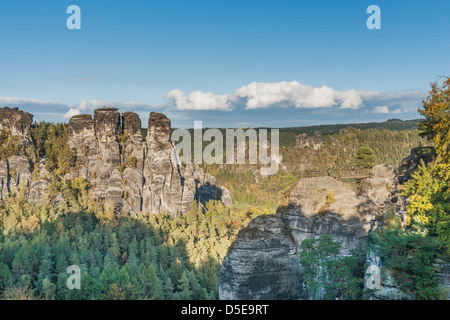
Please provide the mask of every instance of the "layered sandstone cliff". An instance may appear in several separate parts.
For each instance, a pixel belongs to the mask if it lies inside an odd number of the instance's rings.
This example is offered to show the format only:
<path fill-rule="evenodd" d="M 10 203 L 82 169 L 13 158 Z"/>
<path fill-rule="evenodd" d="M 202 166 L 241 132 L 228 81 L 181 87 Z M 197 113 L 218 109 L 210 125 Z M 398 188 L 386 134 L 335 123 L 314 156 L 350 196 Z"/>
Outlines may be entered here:
<path fill-rule="evenodd" d="M 323 234 L 327 234 L 342 245 L 340 255 L 351 255 L 354 250 L 361 251 L 368 239 L 368 233 L 374 226 L 379 215 L 378 207 L 367 197 L 359 195 L 343 183 L 331 177 L 301 179 L 291 193 L 288 206 L 280 208 L 276 214 L 268 217 L 260 217 L 251 222 L 247 228 L 242 229 L 231 247 L 222 265 L 219 282 L 220 299 L 302 299 L 306 296 L 302 284 L 303 271 L 299 259 L 299 246 L 304 239 L 311 238 L 316 238 Z M 332 193 L 334 200 L 330 201 Z"/>
<path fill-rule="evenodd" d="M 174 159 L 174 148 L 170 140 L 171 122 L 164 114 L 155 112 L 150 113 L 146 139 L 142 138 L 141 121 L 136 113 L 128 111 L 121 114 L 117 108 L 103 108 L 94 111 L 94 116 L 87 114 L 74 115 L 68 123 L 68 144 L 76 158 L 76 163 L 64 177 L 68 180 L 80 177 L 86 179 L 89 183 L 91 193 L 95 200 L 111 205 L 119 212 L 135 214 L 139 212 L 150 213 L 164 212 L 172 215 L 186 213 L 194 200 L 205 203 L 209 200 L 220 200 L 228 205 L 232 204 L 230 193 L 223 187 L 216 186 L 214 177 L 204 173 L 197 165 L 187 165 L 179 166 Z M 0 200 L 21 184 L 28 188 L 28 201 L 39 203 L 46 192 L 50 177 L 44 168 L 45 159 L 41 159 L 39 163 L 34 163 L 25 156 L 13 156 L 0 160 Z M 7 130 L 11 135 L 20 137 L 22 143 L 26 149 L 32 144 L 29 134 L 33 116 L 16 108 L 0 108 L 0 130 Z M 34 175 L 32 180 L 32 173 L 35 168 Z"/>
<path fill-rule="evenodd" d="M 182 214 L 189 210 L 193 201 L 197 200 L 203 203 L 209 200 L 222 200 L 227 204 L 231 204 L 231 200 L 223 188 L 216 186 L 215 178 L 205 173 L 196 165 L 179 166 L 174 159 L 174 148 L 170 140 L 171 128 L 171 122 L 163 113 L 153 112 L 149 116 L 147 136 L 144 142 L 142 135 L 141 122 L 137 114 L 131 111 L 125 112 L 121 115 L 116 108 L 104 108 L 95 110 L 94 119 L 89 115 L 75 115 L 69 122 L 69 144 L 76 154 L 77 158 L 77 168 L 71 172 L 70 178 L 80 176 L 88 180 L 93 187 L 95 199 L 102 200 L 118 209 L 129 213 L 146 212 L 154 213 L 163 212 L 170 214 Z"/>
<path fill-rule="evenodd" d="M 3 200 L 3 197 L 9 194 L 12 190 L 17 188 L 21 184 L 28 187 L 30 183 L 32 170 L 30 161 L 24 156 L 13 155 L 7 158 L 0 158 L 0 200 Z M 16 137 L 15 143 L 21 145 L 24 149 L 32 144 L 29 138 L 29 130 L 33 120 L 33 115 L 27 112 L 22 111 L 17 108 L 2 107 L 4 108 L 0 108 L 0 130 L 5 131 L 10 135 Z"/>

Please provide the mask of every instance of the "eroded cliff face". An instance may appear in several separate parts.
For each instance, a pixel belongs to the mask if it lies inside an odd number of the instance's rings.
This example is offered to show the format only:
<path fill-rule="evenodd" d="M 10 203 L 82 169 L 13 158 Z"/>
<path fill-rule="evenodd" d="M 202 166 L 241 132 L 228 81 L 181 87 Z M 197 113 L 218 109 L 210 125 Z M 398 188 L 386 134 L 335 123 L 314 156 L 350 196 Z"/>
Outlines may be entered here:
<path fill-rule="evenodd" d="M 141 129 L 141 120 L 136 113 L 129 111 L 120 114 L 117 108 L 103 108 L 94 110 L 94 117 L 88 114 L 80 114 L 72 117 L 68 123 L 69 146 L 76 157 L 76 165 L 63 177 L 68 180 L 81 177 L 89 182 L 91 195 L 97 200 L 112 206 L 119 212 L 134 214 L 139 212 L 154 213 L 182 214 L 189 210 L 194 200 L 204 203 L 210 199 L 221 200 L 227 205 L 233 204 L 228 189 L 216 186 L 215 178 L 205 173 L 197 165 L 187 165 L 179 166 L 174 159 L 174 149 L 170 140 L 171 128 L 171 121 L 163 113 L 151 112 L 149 119 L 147 136 L 144 142 Z M 45 159 L 41 159 L 40 163 L 33 163 L 25 156 L 12 156 L 0 162 L 0 200 L 21 184 L 27 187 L 29 201 L 39 203 L 47 191 L 50 175 L 44 168 Z M 16 108 L 0 108 L 0 129 L 6 129 L 12 136 L 18 136 L 26 149 L 32 144 L 29 134 L 33 116 Z"/>
<path fill-rule="evenodd" d="M 10 131 L 12 135 L 16 136 L 20 136 L 27 140 L 28 132 L 33 120 L 33 115 L 27 112 L 25 112 L 16 108 L 2 107 L 4 108 L 0 108 L 0 129 L 6 129 Z"/>
<path fill-rule="evenodd" d="M 304 239 L 311 238 L 316 238 L 323 234 L 327 234 L 342 245 L 340 255 L 350 255 L 355 250 L 361 251 L 368 238 L 368 233 L 373 227 L 379 214 L 378 208 L 368 197 L 360 196 L 340 181 L 330 177 L 301 179 L 291 193 L 288 205 L 279 209 L 277 213 L 269 218 L 265 217 L 256 218 L 248 227 L 241 230 L 236 239 L 222 265 L 219 282 L 219 293 L 221 299 L 301 299 L 306 296 L 301 285 L 302 269 L 299 260 L 299 246 Z M 330 194 L 334 195 L 334 201 L 330 201 Z M 253 290 L 246 291 L 247 287 Z"/>
<path fill-rule="evenodd" d="M 435 156 L 431 149 L 432 148 L 426 148 L 419 147 L 411 149 L 410 155 L 406 157 L 402 160 L 398 169 L 398 175 L 399 183 L 404 183 L 410 179 L 411 179 L 412 175 L 419 167 L 422 162 L 426 165 L 430 163 L 434 160 Z"/>
<path fill-rule="evenodd" d="M 318 238 L 323 234 L 328 234 L 341 245 L 340 255 L 350 255 L 355 251 L 366 254 L 364 247 L 369 240 L 368 233 L 378 226 L 379 219 L 392 205 L 399 211 L 400 216 L 405 208 L 405 200 L 399 194 L 401 181 L 408 177 L 417 169 L 421 159 L 431 161 L 432 155 L 428 153 L 416 153 L 417 149 L 413 149 L 412 154 L 403 160 L 400 167 L 400 178 L 395 169 L 386 165 L 375 166 L 370 173 L 370 177 L 362 181 L 360 193 L 356 193 L 341 182 L 330 177 L 301 179 L 291 193 L 287 207 L 281 207 L 275 215 L 258 217 L 245 228 L 240 231 L 235 241 L 230 248 L 221 268 L 219 282 L 219 299 L 304 299 L 306 295 L 302 286 L 303 271 L 299 259 L 299 247 L 303 240 L 310 238 Z M 401 287 L 395 280 L 392 270 L 385 268 L 380 258 L 369 251 L 366 257 L 366 265 L 377 265 L 381 271 L 381 289 L 366 291 L 367 297 L 376 300 L 406 300 L 415 298 L 401 291 Z M 447 289 L 447 299 L 450 299 L 450 266 L 442 261 L 435 261 L 438 272 L 438 280 L 443 289 Z"/>
<path fill-rule="evenodd" d="M 31 178 L 32 170 L 30 161 L 24 156 L 11 156 L 0 161 L 0 200 L 3 200 L 4 196 L 8 195 L 11 191 L 16 189 L 22 183 L 25 187 L 29 187 Z M 16 142 L 26 148 L 31 145 L 31 141 L 28 136 L 30 127 L 34 117 L 29 113 L 22 111 L 17 108 L 11 108 L 5 107 L 0 109 L 0 130 L 7 130 L 9 134 L 19 138 Z"/>
<path fill-rule="evenodd" d="M 378 206 L 391 202 L 391 198 L 393 194 L 397 191 L 399 186 L 397 173 L 395 169 L 391 166 L 383 164 L 384 165 L 377 165 L 371 169 L 369 178 L 364 179 L 361 184 L 360 193 L 368 197 Z"/>
<path fill-rule="evenodd" d="M 290 231 L 283 222 L 279 215 L 267 215 L 256 218 L 245 228 L 240 231 L 239 235 L 231 246 L 222 266 L 219 285 L 220 299 L 225 300 L 267 300 L 300 299 L 305 297 L 301 287 L 302 277 L 301 268 L 297 252 L 297 247 Z"/>
<path fill-rule="evenodd" d="M 301 134 L 296 137 L 296 146 L 299 147 L 307 147 L 311 146 L 316 150 L 320 149 L 323 143 L 323 140 L 322 135 L 320 131 L 316 131 L 313 136 L 309 136 L 305 133 Z"/>
<path fill-rule="evenodd" d="M 147 212 L 153 213 L 164 212 L 171 214 L 182 214 L 189 210 L 193 201 L 197 200 L 204 202 L 211 199 L 222 200 L 222 196 L 227 194 L 223 189 L 215 185 L 215 178 L 205 173 L 196 165 L 179 166 L 175 160 L 174 148 L 170 140 L 171 128 L 171 122 L 164 114 L 156 112 L 150 113 L 146 138 L 144 142 L 141 131 L 141 121 L 136 113 L 128 111 L 120 115 L 116 108 L 105 108 L 95 110 L 94 119 L 89 115 L 76 115 L 69 121 L 69 144 L 77 156 L 77 165 L 67 178 L 83 177 L 92 184 L 95 199 L 102 200 L 120 210 L 128 213 Z"/>

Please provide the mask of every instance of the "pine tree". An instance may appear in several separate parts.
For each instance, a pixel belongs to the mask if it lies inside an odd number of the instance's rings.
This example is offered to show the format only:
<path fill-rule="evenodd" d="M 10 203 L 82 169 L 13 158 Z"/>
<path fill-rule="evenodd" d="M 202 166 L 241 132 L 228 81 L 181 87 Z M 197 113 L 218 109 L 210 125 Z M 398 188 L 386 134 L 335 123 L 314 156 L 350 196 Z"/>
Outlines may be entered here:
<path fill-rule="evenodd" d="M 189 280 L 186 274 L 186 272 L 183 272 L 181 277 L 178 283 L 177 288 L 178 294 L 180 299 L 183 300 L 190 300 L 192 299 L 192 295 L 190 289 L 190 285 Z"/>
<path fill-rule="evenodd" d="M 373 149 L 369 147 L 360 147 L 357 152 L 356 157 L 356 164 L 358 168 L 360 168 L 371 169 L 376 163 L 376 158 Z"/>
<path fill-rule="evenodd" d="M 56 297 L 56 286 L 53 282 L 52 284 L 51 280 L 47 277 L 43 279 L 42 284 L 42 295 L 45 300 L 54 300 Z"/>

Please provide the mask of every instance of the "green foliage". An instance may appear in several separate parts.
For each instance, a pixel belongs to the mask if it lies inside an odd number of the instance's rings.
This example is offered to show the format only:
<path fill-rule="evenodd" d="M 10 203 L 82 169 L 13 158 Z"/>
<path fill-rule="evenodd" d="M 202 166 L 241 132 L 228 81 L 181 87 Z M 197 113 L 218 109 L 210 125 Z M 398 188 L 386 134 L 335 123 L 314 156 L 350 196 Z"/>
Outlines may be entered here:
<path fill-rule="evenodd" d="M 449 134 L 450 128 L 450 77 L 440 87 L 434 82 L 428 98 L 423 103 L 423 109 L 419 110 L 426 118 L 419 123 L 420 134 L 426 137 L 434 142 L 436 157 L 434 161 L 426 167 L 422 162 L 418 171 L 413 174 L 413 178 L 406 183 L 403 188 L 403 194 L 409 197 L 410 201 L 408 208 L 408 212 L 409 216 L 414 222 L 427 228 L 430 233 L 438 236 L 438 241 L 447 247 L 447 252 L 450 256 L 450 155 L 449 144 L 450 138 Z"/>
<path fill-rule="evenodd" d="M 132 167 L 136 167 L 137 165 L 137 158 L 133 156 L 131 156 L 130 159 L 130 164 Z"/>
<path fill-rule="evenodd" d="M 335 197 L 334 192 L 330 191 L 329 193 L 328 191 L 326 202 L 326 204 L 331 204 L 335 202 Z"/>
<path fill-rule="evenodd" d="M 414 223 L 425 226 L 429 229 L 430 233 L 438 235 L 438 240 L 442 243 L 447 245 L 447 250 L 450 255 L 450 190 L 449 186 L 450 176 L 450 163 L 442 163 L 433 162 L 427 167 L 422 165 L 417 172 L 413 174 L 413 178 L 406 183 L 403 188 L 403 193 L 410 198 L 410 203 L 408 207 L 408 213 Z"/>
<path fill-rule="evenodd" d="M 9 130 L 5 129 L 0 129 L 0 161 L 5 160 L 9 157 L 14 156 L 26 156 L 28 155 L 20 137 L 16 136 L 12 136 Z"/>
<path fill-rule="evenodd" d="M 362 295 L 362 285 L 363 281 L 360 270 L 358 270 L 358 258 L 355 256 L 349 256 L 339 257 L 339 250 L 341 245 L 333 240 L 329 235 L 324 234 L 318 239 L 307 239 L 303 240 L 300 246 L 300 261 L 304 269 L 304 279 L 308 297 L 310 299 L 341 299 L 359 299 Z"/>
<path fill-rule="evenodd" d="M 362 168 L 369 169 L 376 165 L 376 158 L 373 150 L 369 147 L 362 147 L 357 150 L 356 157 L 356 164 L 358 168 Z"/>
<path fill-rule="evenodd" d="M 384 264 L 384 268 L 392 270 L 396 282 L 404 292 L 418 299 L 440 299 L 444 298 L 442 290 L 438 286 L 437 270 L 434 264 L 436 258 L 440 256 L 439 246 L 434 239 L 428 235 L 412 230 L 405 231 L 397 226 L 382 230 L 378 229 L 371 233 L 374 244 L 373 250 L 383 259 Z"/>
<path fill-rule="evenodd" d="M 154 215 L 139 214 L 136 220 L 117 213 L 113 208 L 94 201 L 90 193 L 93 186 L 81 178 L 66 182 L 62 177 L 76 161 L 67 144 L 68 133 L 66 124 L 34 123 L 29 133 L 36 147 L 25 148 L 5 130 L 0 131 L 0 160 L 13 155 L 25 155 L 35 163 L 41 157 L 46 157 L 46 167 L 52 174 L 47 194 L 40 205 L 27 203 L 24 185 L 0 202 L 0 298 L 26 299 L 218 299 L 218 277 L 221 263 L 240 229 L 259 215 L 274 213 L 278 207 L 285 204 L 292 188 L 305 170 L 347 169 L 356 164 L 357 150 L 361 147 L 371 147 L 380 162 L 395 165 L 415 146 L 426 144 L 412 128 L 412 122 L 394 120 L 381 124 L 354 125 L 343 132 L 338 131 L 349 126 L 320 126 L 324 139 L 322 149 L 295 148 L 295 137 L 302 132 L 314 132 L 318 128 L 284 128 L 280 130 L 281 153 L 284 165 L 275 176 L 260 177 L 258 165 L 216 165 L 204 166 L 205 171 L 215 176 L 218 184 L 226 186 L 232 194 L 234 205 L 228 208 L 219 202 L 209 201 L 204 208 L 194 203 L 191 210 L 182 216 L 172 217 L 164 214 Z M 357 257 L 339 257 L 339 244 L 324 236 L 320 239 L 305 240 L 302 244 L 301 261 L 306 271 L 305 278 L 310 297 L 330 299 L 355 299 L 361 297 L 362 280 Z M 448 235 L 448 206 L 447 187 L 440 182 L 435 185 L 424 180 L 411 189 L 411 193 L 426 194 L 436 213 L 429 209 L 423 212 L 431 222 L 428 227 L 432 233 Z M 82 266 L 82 290 L 68 290 L 66 286 L 67 275 L 66 269 L 71 263 Z M 421 278 L 415 280 L 424 297 L 433 297 L 431 277 Z M 52 200 L 60 193 L 67 202 L 54 207 Z M 448 172 L 439 167 L 428 179 L 434 180 L 440 172 Z M 137 159 L 129 155 L 128 165 L 136 167 Z M 327 204 L 334 203 L 334 193 L 327 194 Z M 84 145 L 83 154 L 88 155 L 89 148 Z M 125 164 L 120 164 L 119 171 L 124 172 Z M 127 142 L 124 134 L 120 142 Z M 449 238 L 442 237 L 440 241 L 445 242 Z M 394 132 L 383 128 L 395 128 Z"/>
<path fill-rule="evenodd" d="M 217 298 L 217 277 L 213 277 L 221 265 L 206 258 L 203 264 L 200 257 L 197 267 L 189 261 L 187 247 L 188 233 L 179 234 L 182 222 L 177 219 L 162 215 L 139 219 L 127 217 L 118 218 L 118 225 L 102 224 L 93 213 L 69 213 L 49 222 L 42 223 L 39 230 L 25 236 L 20 233 L 13 233 L 5 237 L 1 244 L 0 259 L 0 297 L 11 298 L 23 296 L 27 298 L 58 299 L 164 299 L 176 296 L 182 299 L 205 299 L 211 297 Z M 66 269 L 71 264 L 79 265 L 82 269 L 81 290 L 67 290 L 65 283 L 67 278 Z M 205 246 L 202 240 L 198 240 L 198 246 Z M 173 286 L 174 279 L 178 285 Z M 209 254 L 204 252 L 205 257 Z"/>
<path fill-rule="evenodd" d="M 122 134 L 120 138 L 120 142 L 123 143 L 125 143 L 127 141 L 128 137 L 128 133 L 126 132 Z"/>
<path fill-rule="evenodd" d="M 61 176 L 68 172 L 70 167 L 75 165 L 75 157 L 68 144 L 68 129 L 67 124 L 58 123 L 58 124 L 49 123 L 43 122 L 33 124 L 30 129 L 30 135 L 40 157 L 44 157 L 46 162 L 45 166 L 47 170 Z"/>
<path fill-rule="evenodd" d="M 450 76 L 440 86 L 436 83 L 431 83 L 431 89 L 427 98 L 423 103 L 423 109 L 417 110 L 426 118 L 419 122 L 419 134 L 433 141 L 438 155 L 438 159 L 441 157 L 449 162 L 450 144 Z"/>
<path fill-rule="evenodd" d="M 217 299 L 219 269 L 228 248 L 239 230 L 261 213 L 256 207 L 248 206 L 228 207 L 219 202 L 209 201 L 204 210 L 194 203 L 192 209 L 183 216 L 173 217 L 163 214 L 146 216 L 141 214 L 136 218 L 118 216 L 108 207 L 104 208 L 90 199 L 88 182 L 82 178 L 73 179 L 68 184 L 54 176 L 49 187 L 49 199 L 38 205 L 27 203 L 25 188 L 5 198 L 0 204 L 0 255 L 0 298 L 47 299 L 180 299 L 188 297 L 195 299 Z M 68 290 L 65 284 L 67 279 L 66 267 L 77 263 L 82 269 L 82 290 Z M 52 195 L 62 192 L 69 205 L 55 209 L 51 203 Z"/>

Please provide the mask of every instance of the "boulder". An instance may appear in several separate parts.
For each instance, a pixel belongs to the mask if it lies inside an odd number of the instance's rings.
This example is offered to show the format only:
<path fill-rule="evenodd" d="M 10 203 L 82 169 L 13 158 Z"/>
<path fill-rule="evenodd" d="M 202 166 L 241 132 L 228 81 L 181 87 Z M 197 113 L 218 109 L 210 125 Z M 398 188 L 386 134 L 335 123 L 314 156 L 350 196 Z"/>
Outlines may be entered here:
<path fill-rule="evenodd" d="M 398 183 L 398 179 L 397 174 L 394 168 L 388 165 L 382 164 L 383 165 L 378 165 L 372 168 L 369 175 L 369 178 L 364 179 L 361 184 L 360 190 L 361 194 L 366 196 L 370 198 L 377 206 L 381 206 L 384 203 L 389 201 L 391 197 L 392 193 L 397 187 Z"/>

